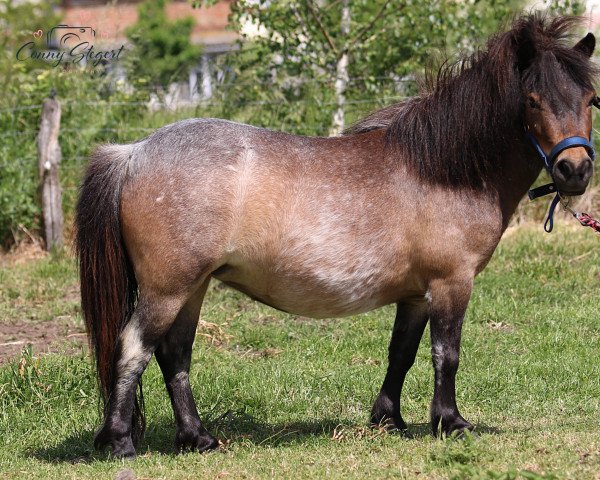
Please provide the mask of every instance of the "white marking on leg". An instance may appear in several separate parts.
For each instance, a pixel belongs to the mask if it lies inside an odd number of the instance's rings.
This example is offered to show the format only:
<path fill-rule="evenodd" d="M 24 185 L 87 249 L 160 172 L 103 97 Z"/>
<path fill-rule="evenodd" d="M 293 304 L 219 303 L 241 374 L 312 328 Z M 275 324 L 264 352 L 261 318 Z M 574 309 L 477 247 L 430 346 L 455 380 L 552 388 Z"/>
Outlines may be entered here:
<path fill-rule="evenodd" d="M 183 371 L 180 372 L 178 372 L 174 377 L 174 381 L 175 379 L 178 383 L 182 383 L 186 381 L 187 381 L 189 376 L 187 372 Z"/>
<path fill-rule="evenodd" d="M 135 321 L 131 321 L 123 330 L 120 337 L 121 343 L 121 354 L 117 366 L 118 381 L 119 385 L 128 385 L 132 377 L 137 375 L 140 364 L 143 363 L 146 353 L 141 339 L 140 330 Z"/>

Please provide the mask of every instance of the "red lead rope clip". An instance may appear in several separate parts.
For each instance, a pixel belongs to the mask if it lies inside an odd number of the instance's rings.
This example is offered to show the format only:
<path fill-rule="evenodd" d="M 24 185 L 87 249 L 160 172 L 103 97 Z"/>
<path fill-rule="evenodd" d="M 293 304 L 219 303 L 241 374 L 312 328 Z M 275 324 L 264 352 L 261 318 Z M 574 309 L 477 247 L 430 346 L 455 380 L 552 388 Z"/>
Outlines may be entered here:
<path fill-rule="evenodd" d="M 569 206 L 569 201 L 564 199 L 561 196 L 561 204 L 564 209 L 569 212 L 579 221 L 581 225 L 592 228 L 596 233 L 600 234 L 600 221 L 593 218 L 588 214 L 581 212 L 581 213 L 574 210 Z"/>

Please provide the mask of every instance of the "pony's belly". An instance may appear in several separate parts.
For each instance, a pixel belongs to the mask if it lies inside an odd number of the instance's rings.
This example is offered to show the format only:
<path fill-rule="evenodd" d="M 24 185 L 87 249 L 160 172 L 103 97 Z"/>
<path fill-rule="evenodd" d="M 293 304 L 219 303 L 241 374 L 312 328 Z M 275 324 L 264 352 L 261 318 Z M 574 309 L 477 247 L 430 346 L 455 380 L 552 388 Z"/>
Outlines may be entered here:
<path fill-rule="evenodd" d="M 256 286 L 233 281 L 223 281 L 229 286 L 244 293 L 253 299 L 284 312 L 314 318 L 341 317 L 366 312 L 387 304 L 381 302 L 374 298 L 368 297 L 350 299 L 344 296 L 327 293 L 316 294 L 308 289 L 295 295 L 289 293 L 299 290 L 299 284 L 292 283 L 286 284 L 281 284 L 281 289 L 267 291 Z"/>
<path fill-rule="evenodd" d="M 281 275 L 271 272 L 256 270 L 246 272 L 232 268 L 219 272 L 215 272 L 213 276 L 228 285 L 269 306 L 290 313 L 315 318 L 339 317 L 366 312 L 397 301 L 402 298 L 416 295 L 413 289 L 399 283 L 385 281 L 383 276 L 366 278 L 360 275 L 350 275 L 344 278 L 330 278 L 329 281 L 317 275 L 297 275 L 289 271 Z"/>

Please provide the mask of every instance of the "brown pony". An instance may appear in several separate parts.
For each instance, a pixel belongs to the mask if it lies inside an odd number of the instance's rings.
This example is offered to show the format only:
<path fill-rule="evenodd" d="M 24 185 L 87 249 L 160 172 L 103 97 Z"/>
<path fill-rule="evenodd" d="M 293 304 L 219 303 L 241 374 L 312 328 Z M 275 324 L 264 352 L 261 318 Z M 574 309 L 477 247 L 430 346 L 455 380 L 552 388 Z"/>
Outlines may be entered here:
<path fill-rule="evenodd" d="M 136 395 L 141 376 L 153 353 L 157 357 L 170 396 L 176 421 L 176 447 L 201 451 L 216 448 L 219 442 L 201 425 L 188 378 L 195 331 L 204 294 L 213 277 L 257 300 L 285 312 L 314 317 L 336 317 L 364 312 L 396 302 L 397 313 L 389 349 L 389 368 L 372 410 L 371 422 L 402 430 L 407 427 L 400 414 L 400 393 L 426 325 L 430 321 L 435 385 L 431 411 L 432 432 L 448 434 L 474 428 L 460 414 L 455 401 L 455 377 L 458 366 L 462 323 L 476 275 L 486 266 L 521 198 L 540 173 L 544 163 L 527 138 L 526 130 L 546 153 L 567 137 L 589 139 L 595 67 L 590 60 L 596 41 L 590 33 L 573 47 L 566 44 L 578 20 L 572 17 L 548 18 L 537 13 L 516 20 L 509 31 L 489 39 L 486 49 L 440 72 L 428 93 L 374 113 L 337 138 L 301 137 L 217 119 L 190 119 L 167 126 L 133 144 L 100 146 L 91 157 L 77 208 L 77 248 L 80 265 L 82 305 L 105 406 L 104 421 L 95 438 L 96 447 L 110 446 L 116 457 L 131 457 L 145 427 L 142 405 Z M 563 195 L 582 194 L 592 174 L 591 149 L 577 143 L 555 155 L 549 170 Z"/>

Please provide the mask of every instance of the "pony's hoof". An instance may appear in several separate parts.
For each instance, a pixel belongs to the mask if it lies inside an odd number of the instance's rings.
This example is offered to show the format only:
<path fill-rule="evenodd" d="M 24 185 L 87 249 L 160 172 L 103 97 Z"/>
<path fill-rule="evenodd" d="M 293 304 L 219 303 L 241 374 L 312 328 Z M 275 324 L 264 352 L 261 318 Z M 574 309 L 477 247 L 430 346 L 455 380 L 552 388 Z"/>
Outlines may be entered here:
<path fill-rule="evenodd" d="M 201 453 L 208 451 L 217 449 L 219 446 L 219 441 L 208 432 L 190 431 L 186 432 L 182 431 L 177 433 L 175 441 L 175 447 L 179 452 L 194 451 Z"/>
<path fill-rule="evenodd" d="M 112 454 L 114 458 L 121 459 L 131 460 L 135 459 L 136 455 L 135 449 L 132 442 L 130 442 L 121 444 L 121 442 L 115 442 L 112 447 Z"/>
<path fill-rule="evenodd" d="M 107 447 L 111 447 L 112 455 L 113 457 L 123 459 L 133 459 L 136 455 L 135 448 L 132 440 L 131 435 L 124 435 L 118 438 L 105 427 L 103 427 L 97 433 L 94 440 L 94 447 L 98 450 L 102 450 Z"/>
<path fill-rule="evenodd" d="M 449 419 L 443 419 L 432 424 L 433 435 L 437 437 L 455 438 L 456 439 L 464 437 L 465 432 L 469 432 L 473 431 L 474 427 L 473 425 L 460 416 Z"/>
<path fill-rule="evenodd" d="M 373 428 L 381 427 L 390 432 L 399 432 L 404 434 L 407 430 L 407 425 L 402 418 L 399 412 L 394 413 L 394 407 L 392 402 L 384 396 L 380 394 L 372 408 L 370 423 Z"/>
<path fill-rule="evenodd" d="M 389 418 L 385 416 L 380 417 L 376 416 L 372 416 L 370 424 L 372 429 L 383 429 L 387 432 L 392 433 L 397 433 L 406 436 L 408 435 L 407 426 L 401 417 L 393 418 Z"/>

